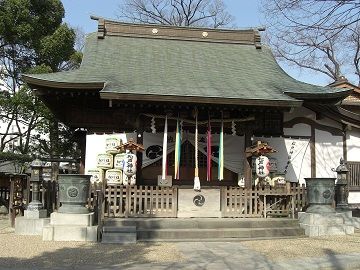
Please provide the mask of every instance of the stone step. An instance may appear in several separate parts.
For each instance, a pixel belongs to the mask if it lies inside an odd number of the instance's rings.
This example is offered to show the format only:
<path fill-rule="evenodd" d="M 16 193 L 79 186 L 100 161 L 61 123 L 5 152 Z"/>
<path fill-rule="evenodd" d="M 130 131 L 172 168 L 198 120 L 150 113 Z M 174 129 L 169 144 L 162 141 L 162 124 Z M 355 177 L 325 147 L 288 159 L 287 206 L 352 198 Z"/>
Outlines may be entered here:
<path fill-rule="evenodd" d="M 103 229 L 103 233 L 115 233 L 120 232 L 118 233 L 127 232 L 136 232 L 136 226 L 120 226 L 122 227 L 116 226 L 104 226 Z"/>
<path fill-rule="evenodd" d="M 224 219 L 216 218 L 150 218 L 144 219 L 139 218 L 135 219 L 106 219 L 104 226 L 112 226 L 116 227 L 129 226 L 135 226 L 139 229 L 205 229 L 228 228 L 274 228 L 298 226 L 298 220 L 284 218 L 264 219 L 256 218 L 258 219 L 246 218 L 247 219 L 233 218 Z"/>
<path fill-rule="evenodd" d="M 206 229 L 141 229 L 137 228 L 137 239 L 140 241 L 145 241 L 151 239 L 175 239 L 179 240 L 192 239 L 197 239 L 199 240 L 212 238 L 213 239 L 236 238 L 242 239 L 246 238 L 248 239 L 265 238 L 263 237 L 269 238 L 297 236 L 304 236 L 304 230 L 299 227 L 282 227 L 280 228 L 228 228 Z"/>
<path fill-rule="evenodd" d="M 137 239 L 137 234 L 136 227 L 134 226 L 120 226 L 122 227 L 116 226 L 104 226 L 102 232 L 102 243 L 135 243 Z"/>
<path fill-rule="evenodd" d="M 147 239 L 139 239 L 136 241 L 141 242 L 200 242 L 198 241 L 205 242 L 237 242 L 242 241 L 263 240 L 268 240 L 275 239 L 275 237 L 264 237 L 248 238 L 250 237 L 243 238 L 237 237 L 239 238 L 205 238 L 201 239 L 193 238 L 185 239 L 187 238 L 177 239 L 163 239 L 159 238 Z M 307 238 L 307 236 L 305 235 L 298 235 L 294 236 L 287 236 L 281 237 L 283 236 L 277 236 L 276 239 L 292 239 Z"/>
<path fill-rule="evenodd" d="M 136 232 L 124 232 L 122 233 L 103 233 L 102 238 L 102 243 L 136 243 L 137 239 Z"/>

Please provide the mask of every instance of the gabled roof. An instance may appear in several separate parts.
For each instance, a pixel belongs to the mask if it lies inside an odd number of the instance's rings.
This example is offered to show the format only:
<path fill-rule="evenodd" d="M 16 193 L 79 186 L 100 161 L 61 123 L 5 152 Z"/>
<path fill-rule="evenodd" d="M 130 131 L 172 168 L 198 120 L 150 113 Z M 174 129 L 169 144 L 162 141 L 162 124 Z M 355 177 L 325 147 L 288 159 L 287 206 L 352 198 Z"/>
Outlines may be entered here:
<path fill-rule="evenodd" d="M 337 81 L 330 84 L 329 85 L 330 87 L 341 88 L 352 89 L 351 93 L 345 98 L 342 102 L 343 105 L 347 105 L 360 106 L 360 87 L 355 85 L 351 83 L 344 77 L 341 78 L 341 79 Z"/>
<path fill-rule="evenodd" d="M 217 30 L 213 29 L 131 24 L 96 18 L 99 22 L 98 32 L 91 34 L 87 37 L 83 61 L 80 68 L 74 71 L 35 75 L 23 75 L 24 80 L 33 88 L 40 87 L 67 89 L 100 89 L 100 98 L 107 99 L 136 100 L 230 104 L 280 106 L 288 107 L 293 106 L 301 106 L 303 100 L 329 101 L 334 102 L 342 99 L 349 94 L 349 89 L 335 89 L 307 84 L 293 79 L 283 71 L 274 58 L 270 49 L 260 43 L 260 36 L 258 30 L 253 29 L 241 30 Z"/>

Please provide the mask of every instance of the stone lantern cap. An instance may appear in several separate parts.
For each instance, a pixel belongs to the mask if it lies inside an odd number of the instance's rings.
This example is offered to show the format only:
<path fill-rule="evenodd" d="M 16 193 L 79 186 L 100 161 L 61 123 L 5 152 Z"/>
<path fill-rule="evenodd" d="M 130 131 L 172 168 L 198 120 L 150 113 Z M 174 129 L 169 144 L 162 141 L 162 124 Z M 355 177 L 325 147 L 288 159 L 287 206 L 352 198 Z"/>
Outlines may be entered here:
<path fill-rule="evenodd" d="M 36 158 L 36 159 L 32 161 L 30 165 L 32 169 L 33 168 L 39 168 L 43 167 L 43 163 L 40 159 Z"/>
<path fill-rule="evenodd" d="M 340 159 L 340 164 L 336 169 L 335 171 L 338 173 L 345 173 L 349 172 L 349 170 L 345 164 L 345 162 L 343 158 Z"/>

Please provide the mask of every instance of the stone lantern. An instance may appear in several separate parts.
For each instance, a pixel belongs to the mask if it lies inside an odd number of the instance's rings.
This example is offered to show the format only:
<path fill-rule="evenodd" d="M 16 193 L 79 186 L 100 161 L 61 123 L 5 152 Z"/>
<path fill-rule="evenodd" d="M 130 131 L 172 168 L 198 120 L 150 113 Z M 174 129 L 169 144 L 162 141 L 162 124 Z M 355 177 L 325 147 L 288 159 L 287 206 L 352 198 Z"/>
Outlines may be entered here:
<path fill-rule="evenodd" d="M 30 165 L 31 169 L 31 174 L 30 181 L 32 185 L 32 192 L 31 201 L 27 208 L 28 211 L 37 211 L 42 210 L 43 206 L 39 199 L 40 199 L 40 183 L 42 182 L 43 178 L 42 176 L 43 172 L 42 173 L 43 166 L 42 161 L 38 159 L 34 159 Z"/>
<path fill-rule="evenodd" d="M 335 192 L 336 210 L 348 210 L 348 179 L 347 181 L 349 171 L 345 164 L 344 160 L 341 157 L 340 161 L 340 165 L 336 168 L 337 177 L 337 181 L 335 187 Z"/>

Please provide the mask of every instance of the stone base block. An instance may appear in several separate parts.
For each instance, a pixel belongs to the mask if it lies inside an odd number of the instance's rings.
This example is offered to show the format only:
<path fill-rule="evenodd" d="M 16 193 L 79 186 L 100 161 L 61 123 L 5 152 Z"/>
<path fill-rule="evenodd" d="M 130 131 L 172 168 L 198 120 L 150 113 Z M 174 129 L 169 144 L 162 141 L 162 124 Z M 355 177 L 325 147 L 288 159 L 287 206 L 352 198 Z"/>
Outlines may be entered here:
<path fill-rule="evenodd" d="M 336 235 L 340 235 L 353 234 L 354 232 L 354 228 L 353 226 L 345 225 L 332 226 L 316 225 L 312 225 L 300 224 L 300 225 L 305 231 L 305 235 L 312 237 L 321 236 Z"/>
<path fill-rule="evenodd" d="M 49 225 L 44 227 L 43 232 L 43 241 L 72 241 L 93 242 L 97 242 L 97 232 L 98 226 L 87 226 L 65 225 Z"/>
<path fill-rule="evenodd" d="M 47 211 L 46 209 L 42 209 L 40 210 L 25 210 L 24 213 L 24 217 L 27 219 L 32 219 L 47 218 Z"/>
<path fill-rule="evenodd" d="M 94 213 L 81 214 L 77 214 L 59 213 L 55 212 L 50 215 L 51 220 L 50 224 L 55 226 L 56 225 L 63 225 L 82 226 L 86 227 L 94 225 L 93 224 L 94 218 Z"/>
<path fill-rule="evenodd" d="M 312 237 L 320 236 L 333 235 L 337 235 L 354 234 L 354 226 L 345 223 L 346 218 L 345 217 L 349 215 L 345 213 L 337 214 L 339 213 L 327 213 L 321 214 L 315 213 L 299 212 L 299 221 L 300 227 L 304 228 L 305 232 L 305 235 Z"/>
<path fill-rule="evenodd" d="M 49 224 L 50 220 L 49 218 L 44 218 L 38 219 L 32 218 L 34 219 L 28 219 L 23 216 L 24 217 L 17 217 L 15 220 L 15 234 L 24 235 L 42 235 L 43 231 L 42 233 L 44 227 Z"/>
<path fill-rule="evenodd" d="M 299 212 L 298 215 L 299 223 L 301 223 L 311 225 L 323 225 L 327 226 L 332 225 L 340 225 L 344 223 L 344 219 L 341 215 L 337 215 L 334 213 L 327 213 L 321 214 L 315 213 Z"/>
<path fill-rule="evenodd" d="M 358 229 L 360 229 L 360 218 L 358 217 L 354 217 L 350 219 L 346 219 L 345 222 L 346 225 L 350 225 Z"/>

